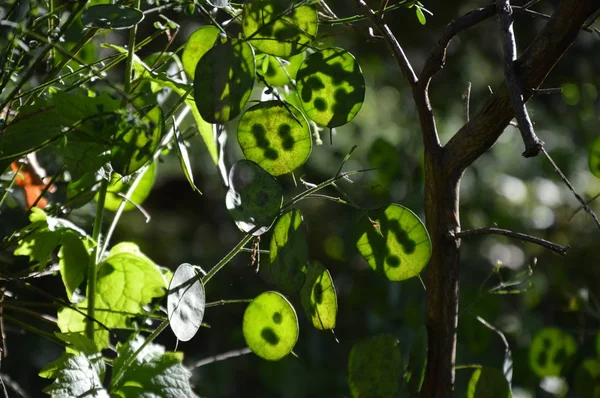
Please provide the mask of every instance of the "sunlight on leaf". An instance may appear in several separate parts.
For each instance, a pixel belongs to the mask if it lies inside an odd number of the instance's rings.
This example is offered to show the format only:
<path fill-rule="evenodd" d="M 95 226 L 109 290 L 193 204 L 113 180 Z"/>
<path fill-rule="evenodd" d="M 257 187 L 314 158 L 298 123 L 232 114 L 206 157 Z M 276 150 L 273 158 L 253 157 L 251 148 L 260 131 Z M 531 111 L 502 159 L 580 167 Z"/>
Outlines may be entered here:
<path fill-rule="evenodd" d="M 91 396 L 98 398 L 109 398 L 109 394 L 104 388 L 102 382 L 104 378 L 105 366 L 101 353 L 89 355 L 81 354 L 77 355 L 65 353 L 56 361 L 48 365 L 40 371 L 40 377 L 56 379 L 51 385 L 42 390 L 54 398 L 76 397 Z M 94 395 L 89 395 L 92 390 Z"/>
<path fill-rule="evenodd" d="M 182 341 L 188 341 L 192 339 L 197 332 L 201 325 L 204 314 L 205 306 L 205 291 L 200 279 L 198 278 L 192 266 L 187 263 L 183 263 L 178 267 L 173 276 L 170 283 L 167 305 L 168 316 L 170 325 L 176 337 Z"/>
<path fill-rule="evenodd" d="M 305 52 L 293 56 L 286 60 L 274 56 L 264 55 L 261 58 L 257 57 L 257 65 L 265 65 L 266 61 L 266 70 L 262 70 L 262 74 L 268 84 L 275 87 L 287 85 L 291 84 L 293 80 L 295 80 L 297 72 L 305 57 Z"/>
<path fill-rule="evenodd" d="M 193 32 L 186 43 L 181 59 L 186 73 L 189 77 L 193 78 L 195 73 L 196 65 L 203 55 L 213 47 L 220 34 L 220 30 L 216 27 L 211 25 L 207 25 Z"/>
<path fill-rule="evenodd" d="M 540 377 L 551 376 L 560 376 L 564 366 L 567 365 L 577 350 L 577 345 L 575 339 L 569 334 L 557 328 L 550 327 L 542 329 L 536 333 L 531 343 L 529 350 L 529 363 L 532 370 Z"/>
<path fill-rule="evenodd" d="M 305 283 L 300 292 L 301 304 L 308 318 L 316 329 L 323 330 L 329 330 L 335 328 L 338 307 L 335 287 L 331 276 L 328 270 L 318 262 L 311 262 L 308 267 Z"/>
<path fill-rule="evenodd" d="M 487 367 L 483 367 L 474 371 L 469 383 L 467 393 L 467 398 L 511 398 L 512 394 L 508 383 L 502 371 L 498 369 Z"/>
<path fill-rule="evenodd" d="M 264 359 L 271 360 L 280 360 L 291 352 L 297 342 L 299 331 L 298 320 L 295 310 L 286 298 L 277 292 L 270 291 L 261 294 L 251 302 L 244 313 L 243 324 L 243 334 L 246 342 L 251 350 L 257 355 Z"/>
<path fill-rule="evenodd" d="M 149 167 L 142 171 L 144 174 L 124 207 L 124 211 L 132 210 L 136 208 L 134 204 L 142 205 L 152 190 L 156 177 L 157 162 L 152 162 Z M 125 200 L 123 196 L 126 195 L 131 186 L 132 178 L 127 183 L 123 183 L 123 177 L 114 172 L 107 191 L 104 208 L 110 211 L 116 212 L 123 201 Z M 96 199 L 99 197 L 96 194 Z"/>
<path fill-rule="evenodd" d="M 238 123 L 238 141 L 246 158 L 258 164 L 265 170 L 275 176 L 290 173 L 306 161 L 312 150 L 312 139 L 308 123 L 302 113 L 292 105 L 275 101 L 264 101 L 250 108 L 243 114 Z"/>
<path fill-rule="evenodd" d="M 431 255 L 431 240 L 421 220 L 409 209 L 397 204 L 391 204 L 386 207 L 368 212 L 359 222 L 358 226 L 357 247 L 372 269 L 393 281 L 401 281 L 417 276 L 427 264 Z"/>

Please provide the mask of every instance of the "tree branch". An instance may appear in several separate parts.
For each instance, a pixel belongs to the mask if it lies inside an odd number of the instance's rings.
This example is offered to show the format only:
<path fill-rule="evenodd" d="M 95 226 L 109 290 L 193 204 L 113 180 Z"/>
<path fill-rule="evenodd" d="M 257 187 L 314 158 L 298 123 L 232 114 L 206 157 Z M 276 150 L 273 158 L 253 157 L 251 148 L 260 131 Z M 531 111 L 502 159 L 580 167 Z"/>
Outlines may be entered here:
<path fill-rule="evenodd" d="M 502 229 L 494 227 L 486 227 L 482 228 L 478 228 L 454 233 L 454 238 L 462 238 L 475 235 L 492 234 L 505 236 L 533 243 L 546 248 L 562 255 L 566 255 L 567 251 L 570 249 L 570 245 L 563 246 L 546 240 L 522 233 L 510 231 L 511 230 Z"/>
<path fill-rule="evenodd" d="M 578 33 L 588 17 L 600 8 L 600 0 L 562 0 L 558 7 L 542 31 L 534 40 L 517 61 L 523 86 L 528 88 L 524 93 L 524 102 L 528 99 L 532 92 L 531 88 L 538 89 L 554 66 L 577 37 Z M 460 175 L 475 160 L 493 146 L 514 115 L 507 86 L 503 84 L 487 102 L 479 113 L 460 129 L 457 133 L 445 146 L 445 166 L 449 168 L 454 175 Z"/>

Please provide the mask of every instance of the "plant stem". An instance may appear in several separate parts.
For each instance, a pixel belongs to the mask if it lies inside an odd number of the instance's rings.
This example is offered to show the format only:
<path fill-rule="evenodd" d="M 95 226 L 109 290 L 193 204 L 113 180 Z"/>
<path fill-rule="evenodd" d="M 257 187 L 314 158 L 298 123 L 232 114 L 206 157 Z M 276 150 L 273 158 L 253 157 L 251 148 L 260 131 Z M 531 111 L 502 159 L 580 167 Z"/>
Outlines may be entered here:
<path fill-rule="evenodd" d="M 0 210 L 13 186 L 14 185 L 19 174 L 24 165 L 25 164 L 21 163 L 18 169 L 14 174 L 12 179 L 8 186 L 9 187 L 6 187 L 5 191 L 1 199 L 0 200 Z"/>
<path fill-rule="evenodd" d="M 96 281 L 98 267 L 100 248 L 100 238 L 106 195 L 110 177 L 109 175 L 107 179 L 103 179 L 100 186 L 92 237 L 95 243 L 95 245 L 90 256 L 90 261 L 88 269 L 87 294 L 88 303 L 86 329 L 86 334 L 89 339 L 94 340 L 94 325 L 95 303 Z"/>
<path fill-rule="evenodd" d="M 248 232 L 238 244 L 222 259 L 202 278 L 202 284 L 206 285 L 211 278 L 218 272 L 241 251 L 244 247 L 253 237 L 252 231 Z"/>
<path fill-rule="evenodd" d="M 135 24 L 130 30 L 129 34 L 128 51 L 126 62 L 126 66 L 124 86 L 124 91 L 126 94 L 130 94 L 131 88 L 131 82 L 133 67 L 133 59 L 135 48 L 135 41 L 137 30 L 137 24 Z M 124 108 L 127 104 L 128 100 L 127 98 L 123 98 L 121 102 L 121 108 Z M 136 0 L 135 8 L 140 9 L 140 0 Z"/>

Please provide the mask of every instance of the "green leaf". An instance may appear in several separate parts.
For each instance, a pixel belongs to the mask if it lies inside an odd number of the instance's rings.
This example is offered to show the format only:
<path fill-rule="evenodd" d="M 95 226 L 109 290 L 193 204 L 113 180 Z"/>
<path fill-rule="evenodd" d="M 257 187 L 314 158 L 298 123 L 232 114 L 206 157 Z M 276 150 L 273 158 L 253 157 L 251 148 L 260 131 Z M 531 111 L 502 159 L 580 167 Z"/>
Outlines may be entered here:
<path fill-rule="evenodd" d="M 329 48 L 314 53 L 306 58 L 297 73 L 297 79 L 296 88 L 306 115 L 317 123 L 330 128 L 346 124 L 354 118 L 362 106 L 365 94 L 365 84 L 363 75 L 359 65 L 353 56 L 345 50 L 338 48 Z"/>
<path fill-rule="evenodd" d="M 56 380 L 50 385 L 42 390 L 54 398 L 79 397 L 109 398 L 109 395 L 102 385 L 102 381 L 104 377 L 105 366 L 101 353 L 97 353 L 89 356 L 82 354 L 77 355 L 71 354 L 64 354 L 61 358 L 45 367 L 40 373 L 40 376 Z"/>
<path fill-rule="evenodd" d="M 199 329 L 201 325 L 205 308 L 205 291 L 200 279 L 197 276 L 192 266 L 187 263 L 183 263 L 176 270 L 170 282 L 167 306 L 169 322 L 175 336 L 182 341 L 188 341 L 192 339 Z"/>
<path fill-rule="evenodd" d="M 575 390 L 581 398 L 595 398 L 600 397 L 600 360 L 595 358 L 591 358 L 583 361 L 576 371 L 575 374 L 574 384 Z"/>
<path fill-rule="evenodd" d="M 483 367 L 474 371 L 469 383 L 467 393 L 467 398 L 512 398 L 510 387 L 501 370 L 488 367 Z"/>
<path fill-rule="evenodd" d="M 426 23 L 426 18 L 423 12 L 420 7 L 415 7 L 416 16 L 421 24 L 421 25 L 425 25 Z"/>
<path fill-rule="evenodd" d="M 386 207 L 368 212 L 359 222 L 358 227 L 357 247 L 372 269 L 393 281 L 401 281 L 417 276 L 427 264 L 431 255 L 431 241 L 425 227 L 419 218 L 409 209 L 397 204 L 391 204 Z"/>
<path fill-rule="evenodd" d="M 85 240 L 78 234 L 69 231 L 61 235 L 60 240 L 61 248 L 59 252 L 59 265 L 61 277 L 66 290 L 68 299 L 71 300 L 74 291 L 85 279 L 90 260 L 88 251 L 92 246 L 90 241 Z"/>
<path fill-rule="evenodd" d="M 51 97 L 37 98 L 33 104 L 21 107 L 17 116 L 6 128 L 0 141 L 0 159 L 10 159 L 18 157 L 39 149 L 55 141 L 62 136 L 67 135 L 67 142 L 76 138 L 81 141 L 98 142 L 103 142 L 107 115 L 117 110 L 120 102 L 111 99 L 108 95 L 104 94 L 94 98 L 84 95 L 57 91 Z"/>
<path fill-rule="evenodd" d="M 308 318 L 314 327 L 320 330 L 328 330 L 333 329 L 336 325 L 337 310 L 338 310 L 336 290 L 331 276 L 328 270 L 318 262 L 311 262 L 308 268 L 305 283 L 300 292 L 301 304 Z"/>
<path fill-rule="evenodd" d="M 66 333 L 54 332 L 54 335 L 61 340 L 68 344 L 67 349 L 67 353 L 72 353 L 76 354 L 81 353 L 88 355 L 96 354 L 97 350 L 96 346 L 93 340 L 87 338 L 84 334 L 80 333 Z"/>
<path fill-rule="evenodd" d="M 224 123 L 236 117 L 250 98 L 255 78 L 255 62 L 253 49 L 247 42 L 234 39 L 222 43 L 218 41 L 198 62 L 196 68 L 194 76 L 194 96 L 197 109 L 204 120 L 211 123 Z"/>
<path fill-rule="evenodd" d="M 82 177 L 76 180 L 71 180 L 67 186 L 67 197 L 68 201 L 66 205 L 67 206 L 72 209 L 81 207 L 93 199 L 96 193 L 94 187 L 97 183 L 96 173 L 85 173 Z"/>
<path fill-rule="evenodd" d="M 531 369 L 540 377 L 553 376 L 560 376 L 563 369 L 570 362 L 577 350 L 576 340 L 569 334 L 557 328 L 544 328 L 537 332 L 532 340 L 529 352 L 529 361 Z"/>
<path fill-rule="evenodd" d="M 110 252 L 107 258 L 100 264 L 96 290 L 96 301 L 95 318 L 107 328 L 122 328 L 130 326 L 130 320 L 133 316 L 144 313 L 143 306 L 149 304 L 153 299 L 164 295 L 166 285 L 161 273 L 155 264 L 140 252 L 136 245 L 129 243 L 122 243 L 115 246 Z M 58 326 L 62 332 L 81 332 L 85 330 L 86 319 L 84 315 L 65 306 L 58 311 Z M 108 347 L 108 332 L 98 324 L 94 324 L 95 330 L 95 342 L 100 349 Z M 77 305 L 84 313 L 87 309 L 87 299 Z"/>
<path fill-rule="evenodd" d="M 308 123 L 300 111 L 292 105 L 275 100 L 262 102 L 248 109 L 242 116 L 238 124 L 238 141 L 244 154 L 247 159 L 257 163 L 265 170 L 275 176 L 292 172 L 306 161 L 312 151 L 312 139 Z"/>
<path fill-rule="evenodd" d="M 283 201 L 282 189 L 278 181 L 254 162 L 247 160 L 240 160 L 232 166 L 229 176 L 229 188 L 226 198 L 226 206 L 239 229 L 247 233 L 254 230 L 253 234 L 257 236 L 262 234 L 269 229 L 278 213 Z"/>
<path fill-rule="evenodd" d="M 304 53 L 300 53 L 291 57 L 287 60 L 272 56 L 264 55 L 263 61 L 266 69 L 262 71 L 263 76 L 268 84 L 275 87 L 287 85 L 291 84 L 295 78 L 298 70 L 303 61 L 305 56 Z"/>
<path fill-rule="evenodd" d="M 280 360 L 291 352 L 297 342 L 299 331 L 298 320 L 295 310 L 286 298 L 277 292 L 272 291 L 261 294 L 251 302 L 244 313 L 243 322 L 243 334 L 246 342 L 251 350 L 257 355 L 264 359 L 271 360 Z"/>
<path fill-rule="evenodd" d="M 207 3 L 212 6 L 216 8 L 223 8 L 228 6 L 229 2 L 229 0 L 207 0 Z"/>
<path fill-rule="evenodd" d="M 397 339 L 393 335 L 381 334 L 367 339 L 355 344 L 352 348 L 349 359 L 349 377 L 348 381 L 352 397 L 369 398 L 392 397 L 397 396 L 400 389 L 403 371 L 402 357 Z"/>
<path fill-rule="evenodd" d="M 589 155 L 589 167 L 592 174 L 598 178 L 600 178 L 600 137 L 595 139 L 590 148 Z"/>
<path fill-rule="evenodd" d="M 186 73 L 189 77 L 193 78 L 195 73 L 196 66 L 198 62 L 206 52 L 212 48 L 219 37 L 220 31 L 218 28 L 212 25 L 207 25 L 193 32 L 186 43 L 181 59 Z"/>
<path fill-rule="evenodd" d="M 300 211 L 292 209 L 280 217 L 274 227 L 270 243 L 270 263 L 268 271 L 275 285 L 282 291 L 287 294 L 293 294 L 299 291 L 304 284 L 306 275 L 308 256 L 308 248 L 305 229 Z"/>
<path fill-rule="evenodd" d="M 189 398 L 196 397 L 192 389 L 189 381 L 191 374 L 182 364 L 182 354 L 177 352 L 165 352 L 164 347 L 152 343 L 145 346 L 137 356 L 132 364 L 125 370 L 119 386 L 113 386 L 115 396 L 123 398 Z M 133 355 L 145 341 L 138 336 L 135 340 L 131 340 L 117 348 L 117 357 L 114 362 L 113 374 L 118 374 L 122 371 L 125 361 Z"/>
<path fill-rule="evenodd" d="M 185 176 L 193 190 L 201 194 L 202 193 L 195 183 L 194 180 L 193 172 L 188 153 L 187 149 L 186 144 L 179 129 L 175 127 L 174 130 L 174 134 L 175 146 L 181 167 L 183 171 Z"/>
<path fill-rule="evenodd" d="M 144 13 L 135 8 L 120 5 L 106 4 L 101 4 L 90 7 L 81 14 L 81 23 L 87 28 L 104 28 L 117 30 L 130 28 L 142 21 L 144 18 Z"/>
<path fill-rule="evenodd" d="M 165 129 L 165 124 L 163 112 L 161 106 L 147 107 L 139 117 L 135 117 L 125 125 L 128 126 L 116 134 L 115 140 L 112 152 L 113 154 L 111 162 L 114 170 L 119 174 L 125 176 L 134 173 L 153 159 L 154 154 L 158 148 L 162 136 Z"/>
<path fill-rule="evenodd" d="M 154 185 L 156 178 L 157 162 L 152 162 L 149 167 L 139 172 L 144 173 L 133 192 L 130 198 L 126 203 L 124 207 L 125 212 L 136 208 L 134 204 L 141 205 L 149 195 Z M 114 172 L 111 177 L 111 181 L 108 187 L 105 201 L 104 208 L 110 211 L 116 212 L 120 205 L 125 200 L 123 196 L 127 193 L 130 188 L 133 180 L 129 179 L 127 183 L 123 183 L 125 178 Z"/>
<path fill-rule="evenodd" d="M 316 37 L 318 26 L 317 12 L 315 6 L 294 4 L 288 1 L 278 0 L 252 0 L 245 3 L 242 13 L 242 32 L 251 45 L 265 53 L 276 56 L 287 57 L 304 51 Z"/>
<path fill-rule="evenodd" d="M 406 385 L 410 393 L 416 394 L 420 391 L 424 380 L 427 361 L 428 349 L 428 335 L 426 326 L 422 325 L 419 329 L 417 334 L 412 343 L 408 361 L 407 371 L 405 378 Z"/>

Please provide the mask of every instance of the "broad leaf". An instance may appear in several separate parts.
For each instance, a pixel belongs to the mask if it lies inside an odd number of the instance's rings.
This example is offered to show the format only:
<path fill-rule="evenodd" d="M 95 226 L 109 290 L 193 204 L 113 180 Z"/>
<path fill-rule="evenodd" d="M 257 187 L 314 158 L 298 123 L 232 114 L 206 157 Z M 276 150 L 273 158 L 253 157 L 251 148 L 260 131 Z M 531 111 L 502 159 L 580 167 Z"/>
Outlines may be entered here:
<path fill-rule="evenodd" d="M 102 381 L 104 377 L 105 366 L 101 353 L 97 353 L 89 356 L 82 354 L 77 355 L 71 354 L 64 354 L 56 361 L 45 367 L 40 373 L 41 377 L 56 379 L 51 385 L 42 390 L 49 394 L 53 398 L 78 397 L 103 398 L 109 398 L 109 395 L 102 385 Z"/>
<path fill-rule="evenodd" d="M 253 231 L 253 235 L 261 235 L 269 229 L 277 215 L 283 201 L 282 188 L 276 179 L 255 163 L 248 160 L 240 160 L 231 168 L 229 176 L 229 188 L 226 198 L 226 206 L 239 229 L 246 233 Z"/>
<path fill-rule="evenodd" d="M 393 281 L 400 281 L 417 276 L 427 264 L 431 255 L 431 241 L 425 227 L 419 218 L 409 209 L 396 204 L 391 204 L 386 207 L 368 212 L 359 222 L 358 227 L 357 247 L 372 269 Z"/>
<path fill-rule="evenodd" d="M 408 361 L 407 371 L 405 378 L 407 388 L 410 393 L 416 394 L 420 391 L 424 380 L 427 361 L 428 349 L 428 335 L 426 325 L 422 325 L 419 329 L 417 334 L 412 343 Z"/>
<path fill-rule="evenodd" d="M 304 284 L 308 258 L 308 247 L 306 239 L 306 234 L 301 213 L 297 210 L 293 209 L 280 217 L 274 227 L 270 243 L 270 250 L 269 254 L 270 258 L 269 273 L 273 281 L 281 291 L 287 294 L 293 294 L 299 291 Z"/>
<path fill-rule="evenodd" d="M 600 397 L 600 359 L 592 358 L 583 361 L 576 371 L 574 383 L 575 390 L 581 398 L 595 398 Z"/>
<path fill-rule="evenodd" d="M 250 97 L 255 78 L 255 67 L 254 52 L 252 48 L 247 42 L 234 39 L 222 43 L 218 41 L 197 63 L 194 78 L 194 97 L 197 109 L 204 120 L 211 123 L 224 123 L 238 116 Z"/>
<path fill-rule="evenodd" d="M 254 299 L 246 309 L 243 319 L 243 333 L 245 340 L 249 347 L 256 355 L 268 360 L 280 360 L 291 352 L 296 343 L 299 333 L 298 320 L 294 309 L 286 298 L 279 293 L 271 291 L 263 293 Z"/>
<path fill-rule="evenodd" d="M 306 58 L 297 73 L 297 79 L 296 88 L 299 94 L 302 106 L 308 117 L 317 123 L 331 128 L 346 124 L 354 118 L 362 106 L 365 94 L 365 84 L 363 75 L 359 65 L 353 56 L 345 50 L 338 48 L 329 48 L 314 53 Z"/>
<path fill-rule="evenodd" d="M 563 369 L 570 361 L 577 351 L 577 347 L 575 339 L 569 334 L 557 328 L 544 328 L 536 333 L 531 343 L 529 351 L 529 361 L 531 369 L 540 377 L 553 376 L 560 376 Z"/>
<path fill-rule="evenodd" d="M 487 367 L 483 367 L 474 371 L 469 383 L 467 393 L 467 398 L 511 398 L 512 394 L 507 380 L 506 380 L 502 371 L 498 369 Z"/>
<path fill-rule="evenodd" d="M 394 336 L 384 334 L 371 337 L 354 345 L 350 353 L 348 369 L 349 377 L 348 381 L 352 397 L 359 398 L 395 397 L 399 394 L 403 371 L 403 363 L 398 341 Z"/>
<path fill-rule="evenodd" d="M 318 26 L 317 12 L 315 6 L 294 4 L 293 2 L 280 0 L 249 0 L 244 5 L 242 15 L 242 31 L 247 40 L 256 48 L 265 53 L 276 56 L 287 57 L 304 51 L 316 37 Z"/>
<path fill-rule="evenodd" d="M 263 69 L 266 62 L 266 70 L 263 71 L 262 74 L 268 84 L 272 86 L 282 86 L 290 84 L 294 81 L 298 70 L 304 59 L 304 52 L 290 57 L 288 60 L 264 54 L 260 60 L 257 56 L 257 65 L 263 65 Z"/>
<path fill-rule="evenodd" d="M 169 287 L 167 306 L 169 322 L 172 330 L 177 338 L 182 341 L 188 341 L 192 339 L 197 332 L 201 325 L 205 308 L 205 292 L 204 287 L 190 264 L 184 263 L 179 266 L 172 277 Z"/>
<path fill-rule="evenodd" d="M 150 343 L 136 356 L 132 364 L 124 370 L 123 377 L 118 386 L 112 385 L 115 395 L 122 398 L 191 398 L 196 397 L 190 385 L 191 374 L 182 364 L 183 354 L 176 352 L 165 352 L 164 347 Z M 128 341 L 126 344 L 118 346 L 117 357 L 114 362 L 113 375 L 119 374 L 123 369 L 125 361 L 133 355 L 145 341 L 138 337 L 137 339 Z"/>
<path fill-rule="evenodd" d="M 79 234 L 68 231 L 63 234 L 60 238 L 61 247 L 59 253 L 59 265 L 61 277 L 66 290 L 68 299 L 71 300 L 73 294 L 76 288 L 78 288 L 85 279 L 89 265 L 89 253 L 88 251 L 91 247 L 91 241 L 82 238 Z"/>
<path fill-rule="evenodd" d="M 90 7 L 81 14 L 81 21 L 84 26 L 88 28 L 126 29 L 132 27 L 140 22 L 144 19 L 144 13 L 135 8 L 111 4 L 101 4 Z"/>
<path fill-rule="evenodd" d="M 312 139 L 308 123 L 300 111 L 292 105 L 278 101 L 264 101 L 250 108 L 242 116 L 238 124 L 238 141 L 246 158 L 258 164 L 265 170 L 275 176 L 290 173 L 306 161 L 312 151 Z"/>
<path fill-rule="evenodd" d="M 216 27 L 211 25 L 207 25 L 193 32 L 186 44 L 181 58 L 185 71 L 189 77 L 193 78 L 195 73 L 196 65 L 205 53 L 213 47 L 220 34 L 220 30 Z"/>
<path fill-rule="evenodd" d="M 122 202 L 126 201 L 124 207 L 124 211 L 135 209 L 134 203 L 141 206 L 145 200 L 149 195 L 154 185 L 156 177 L 157 162 L 152 162 L 148 167 L 140 172 L 144 173 L 135 188 L 130 198 L 127 202 L 124 197 L 132 186 L 133 180 L 138 177 L 134 176 L 130 177 L 127 183 L 124 183 L 124 178 L 116 173 L 112 174 L 110 183 L 107 190 L 104 207 L 106 209 L 113 212 L 117 211 Z"/>
<path fill-rule="evenodd" d="M 305 283 L 300 292 L 301 304 L 308 318 L 314 327 L 321 330 L 326 330 L 333 329 L 336 325 L 337 310 L 338 310 L 336 290 L 331 276 L 328 270 L 323 266 L 317 262 L 311 262 L 307 271 Z"/>
<path fill-rule="evenodd" d="M 100 264 L 96 290 L 96 298 L 95 317 L 100 323 L 109 328 L 120 328 L 129 327 L 131 318 L 144 312 L 143 306 L 149 304 L 152 299 L 163 296 L 165 292 L 165 282 L 161 273 L 153 262 L 139 252 L 136 246 L 130 243 L 122 243 L 115 246 L 104 261 Z M 84 315 L 65 306 L 58 311 L 58 325 L 62 332 L 81 332 L 85 330 L 86 319 Z M 108 346 L 108 332 L 100 325 L 95 322 L 95 342 L 98 348 L 104 348 Z M 85 314 L 87 310 L 87 299 L 77 305 Z"/>

